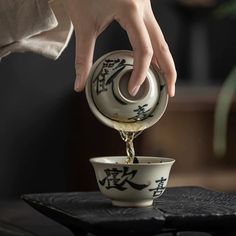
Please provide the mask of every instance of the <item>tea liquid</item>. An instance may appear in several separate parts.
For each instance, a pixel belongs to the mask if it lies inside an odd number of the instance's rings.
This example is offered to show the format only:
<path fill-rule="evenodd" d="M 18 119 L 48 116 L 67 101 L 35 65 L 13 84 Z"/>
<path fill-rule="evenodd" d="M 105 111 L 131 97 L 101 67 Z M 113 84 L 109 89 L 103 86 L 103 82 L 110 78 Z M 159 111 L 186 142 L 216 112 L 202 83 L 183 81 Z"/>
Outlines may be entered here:
<path fill-rule="evenodd" d="M 116 122 L 114 126 L 119 132 L 123 141 L 126 143 L 126 148 L 127 158 L 125 162 L 127 164 L 138 163 L 138 159 L 135 156 L 135 151 L 133 143 L 134 138 L 135 138 L 141 133 L 144 128 L 144 127 L 136 123 L 120 123 Z"/>
<path fill-rule="evenodd" d="M 128 164 L 134 163 L 135 153 L 134 147 L 133 144 L 133 140 L 135 136 L 135 132 L 131 132 L 123 131 L 119 130 L 121 137 L 124 142 L 125 140 L 126 146 L 126 148 L 127 158 L 125 163 Z"/>

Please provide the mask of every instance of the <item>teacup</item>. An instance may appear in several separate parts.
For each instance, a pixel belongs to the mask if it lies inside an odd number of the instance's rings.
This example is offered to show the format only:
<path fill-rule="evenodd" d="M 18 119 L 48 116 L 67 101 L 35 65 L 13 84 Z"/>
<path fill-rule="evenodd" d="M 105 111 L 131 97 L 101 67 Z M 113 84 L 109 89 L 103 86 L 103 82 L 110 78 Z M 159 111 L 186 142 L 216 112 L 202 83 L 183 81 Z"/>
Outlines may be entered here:
<path fill-rule="evenodd" d="M 145 207 L 153 205 L 153 200 L 161 196 L 166 188 L 171 168 L 175 160 L 171 158 L 138 156 L 137 157 L 139 163 L 127 164 L 125 163 L 127 156 L 111 156 L 109 157 L 101 157 L 91 158 L 90 161 L 94 168 L 97 181 L 100 191 L 111 200 L 114 206 L 127 207 Z"/>

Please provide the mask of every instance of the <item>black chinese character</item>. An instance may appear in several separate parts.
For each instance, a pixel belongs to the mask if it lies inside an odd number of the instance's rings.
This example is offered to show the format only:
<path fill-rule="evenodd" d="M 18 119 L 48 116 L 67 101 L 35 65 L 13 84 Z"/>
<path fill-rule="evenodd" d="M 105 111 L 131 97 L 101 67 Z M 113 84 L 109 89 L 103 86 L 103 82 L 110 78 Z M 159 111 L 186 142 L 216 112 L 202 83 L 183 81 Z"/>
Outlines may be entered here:
<path fill-rule="evenodd" d="M 113 81 L 114 79 L 127 65 L 132 66 L 131 64 L 126 63 L 126 61 L 125 59 L 121 59 L 117 58 L 119 59 L 107 59 L 103 62 L 102 67 L 100 71 L 96 77 L 94 78 L 93 83 L 96 83 L 96 92 L 98 95 L 102 92 L 106 91 L 108 90 L 107 86 L 111 84 L 112 92 L 113 90 Z M 116 96 L 113 92 L 113 94 L 116 99 Z M 119 102 L 122 102 L 119 100 L 118 98 Z"/>
<path fill-rule="evenodd" d="M 123 167 L 123 169 L 114 168 L 110 169 L 105 169 L 106 176 L 104 179 L 100 180 L 99 181 L 100 184 L 108 189 L 114 188 L 119 190 L 122 191 L 126 190 L 128 188 L 124 185 L 128 184 L 133 188 L 137 190 L 141 190 L 147 187 L 148 187 L 148 185 L 142 184 L 137 184 L 131 181 L 136 174 L 137 172 L 137 170 L 135 170 L 129 171 L 129 167 Z"/>
<path fill-rule="evenodd" d="M 96 83 L 96 93 L 99 94 L 104 91 L 107 91 L 106 82 L 106 77 L 109 73 L 109 70 L 104 67 L 104 64 L 100 72 L 97 76 L 93 81 L 93 83 Z"/>
<path fill-rule="evenodd" d="M 165 177 L 165 180 L 162 176 L 161 179 L 154 181 L 157 183 L 157 187 L 153 189 L 149 189 L 149 191 L 154 191 L 153 193 L 153 197 L 156 197 L 161 195 L 165 189 L 164 184 L 167 179 Z"/>
<path fill-rule="evenodd" d="M 145 110 L 147 109 L 146 108 L 148 105 L 149 104 L 145 104 L 141 106 L 138 106 L 138 108 L 132 111 L 136 112 L 136 116 L 129 118 L 129 120 L 139 121 L 142 120 L 146 119 L 148 117 L 152 117 L 152 115 L 149 115 L 149 113 L 150 109 Z"/>

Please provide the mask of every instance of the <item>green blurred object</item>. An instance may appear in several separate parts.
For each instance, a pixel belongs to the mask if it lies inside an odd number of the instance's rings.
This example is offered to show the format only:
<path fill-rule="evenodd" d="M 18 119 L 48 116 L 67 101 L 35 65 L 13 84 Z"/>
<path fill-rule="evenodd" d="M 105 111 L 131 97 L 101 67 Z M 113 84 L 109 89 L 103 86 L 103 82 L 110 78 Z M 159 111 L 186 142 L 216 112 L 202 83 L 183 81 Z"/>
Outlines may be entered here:
<path fill-rule="evenodd" d="M 214 129 L 213 144 L 213 148 L 214 154 L 218 157 L 222 157 L 226 154 L 227 146 L 227 129 L 228 119 L 230 108 L 230 106 L 234 96 L 234 92 L 236 91 L 236 65 L 231 71 L 223 84 L 216 104 L 214 120 Z M 236 0 L 232 0 L 222 4 L 215 10 L 214 15 L 219 18 L 232 17 L 236 17 Z"/>
<path fill-rule="evenodd" d="M 230 1 L 222 4 L 214 11 L 214 15 L 219 18 L 232 17 L 236 17 L 236 0 L 232 0 Z"/>
<path fill-rule="evenodd" d="M 214 128 L 213 145 L 213 149 L 216 156 L 222 157 L 224 156 L 226 152 L 227 142 L 227 122 L 230 109 L 231 101 L 232 101 L 234 96 L 234 92 L 236 91 L 236 65 L 234 68 L 226 79 L 219 94 L 219 96 L 216 105 L 214 121 Z"/>

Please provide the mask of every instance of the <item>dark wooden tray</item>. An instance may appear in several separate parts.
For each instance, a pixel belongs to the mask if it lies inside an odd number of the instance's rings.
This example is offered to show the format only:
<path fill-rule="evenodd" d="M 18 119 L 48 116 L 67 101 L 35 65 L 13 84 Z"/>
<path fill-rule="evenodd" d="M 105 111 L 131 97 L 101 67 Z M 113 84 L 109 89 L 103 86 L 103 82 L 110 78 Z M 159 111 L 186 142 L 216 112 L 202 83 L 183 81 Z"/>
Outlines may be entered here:
<path fill-rule="evenodd" d="M 97 235 L 151 235 L 162 232 L 191 231 L 196 231 L 213 232 L 220 235 L 225 235 L 230 232 L 228 235 L 233 235 L 232 231 L 236 231 L 236 194 L 221 193 L 198 187 L 176 187 L 174 188 L 167 188 L 165 192 L 161 197 L 154 201 L 154 206 L 146 208 L 123 208 L 113 207 L 110 200 L 106 198 L 99 192 L 82 192 L 60 193 L 36 194 L 31 194 L 23 195 L 22 198 L 34 208 L 42 213 L 67 227 L 76 235 L 87 235 L 88 232 Z"/>

